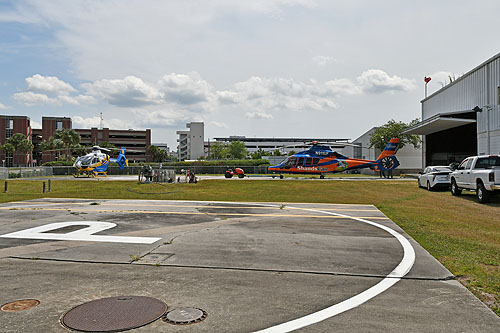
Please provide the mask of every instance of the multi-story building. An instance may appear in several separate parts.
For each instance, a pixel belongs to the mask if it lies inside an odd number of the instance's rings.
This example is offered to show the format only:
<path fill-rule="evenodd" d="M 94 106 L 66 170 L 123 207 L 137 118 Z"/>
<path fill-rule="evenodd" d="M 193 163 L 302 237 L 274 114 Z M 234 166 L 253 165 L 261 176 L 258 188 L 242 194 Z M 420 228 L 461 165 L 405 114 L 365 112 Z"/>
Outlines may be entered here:
<path fill-rule="evenodd" d="M 53 151 L 48 152 L 46 151 L 42 152 L 37 145 L 43 141 L 47 141 L 53 136 L 56 131 L 64 129 L 72 129 L 72 122 L 71 118 L 67 117 L 42 117 L 41 141 L 38 141 L 38 136 L 33 140 L 35 146 L 34 151 L 34 159 L 43 163 L 55 160 L 59 154 Z M 36 135 L 40 135 L 38 129 L 35 129 Z"/>
<path fill-rule="evenodd" d="M 41 164 L 45 162 L 56 160 L 57 152 L 42 152 L 39 146 L 42 141 L 47 140 L 54 135 L 57 130 L 65 129 L 72 129 L 72 120 L 68 117 L 42 117 L 42 129 L 31 129 L 30 122 L 30 118 L 25 116 L 0 116 L 0 143 L 4 144 L 9 137 L 16 133 L 22 133 L 33 143 L 34 147 L 32 154 L 26 154 L 16 153 L 14 157 L 0 150 L 0 156 L 5 166 L 20 165 L 36 164 Z M 117 130 L 106 128 L 101 129 L 95 128 L 89 129 L 74 129 L 81 137 L 81 146 L 88 146 L 97 145 L 107 142 L 118 148 L 125 147 L 127 150 L 126 155 L 130 162 L 149 162 L 151 157 L 147 154 L 147 150 L 151 143 L 151 129 L 141 130 Z"/>
<path fill-rule="evenodd" d="M 204 122 L 191 122 L 185 125 L 189 130 L 178 131 L 176 132 L 179 137 L 177 140 L 178 142 L 178 160 L 195 160 L 205 155 L 204 150 Z"/>
<path fill-rule="evenodd" d="M 423 135 L 423 150 L 422 154 L 423 166 L 448 164 L 454 162 L 459 162 L 467 156 L 489 154 L 500 154 L 500 53 L 499 53 L 457 79 L 421 101 L 422 111 L 422 121 L 414 126 L 406 130 L 405 133 Z"/>
<path fill-rule="evenodd" d="M 222 137 L 214 138 L 215 142 L 227 144 L 233 141 L 240 141 L 244 143 L 246 148 L 249 153 L 252 153 L 260 150 L 266 152 L 273 152 L 278 149 L 283 154 L 287 154 L 292 151 L 296 152 L 307 149 L 312 141 L 335 143 L 347 143 L 349 139 L 329 138 L 282 138 L 260 137 L 248 138 L 244 136 L 231 136 L 229 137 Z M 210 143 L 207 143 L 207 150 L 210 151 Z"/>
<path fill-rule="evenodd" d="M 18 116 L 0 115 L 0 144 L 5 144 L 8 139 L 13 135 L 17 133 L 21 133 L 26 136 L 27 139 L 31 141 L 32 133 L 30 122 L 30 118 L 26 116 Z M 3 166 L 27 165 L 31 164 L 32 158 L 31 153 L 21 152 L 16 152 L 13 154 L 0 151 L 0 158 Z"/>
<path fill-rule="evenodd" d="M 98 145 L 106 142 L 111 144 L 118 148 L 125 147 L 127 150 L 126 155 L 130 162 L 149 162 L 151 157 L 147 154 L 147 150 L 151 144 L 151 129 L 141 130 L 135 130 L 131 129 L 127 130 L 114 130 L 107 128 L 100 129 L 96 128 L 89 129 L 74 129 L 81 137 L 81 145 L 85 146 Z"/>

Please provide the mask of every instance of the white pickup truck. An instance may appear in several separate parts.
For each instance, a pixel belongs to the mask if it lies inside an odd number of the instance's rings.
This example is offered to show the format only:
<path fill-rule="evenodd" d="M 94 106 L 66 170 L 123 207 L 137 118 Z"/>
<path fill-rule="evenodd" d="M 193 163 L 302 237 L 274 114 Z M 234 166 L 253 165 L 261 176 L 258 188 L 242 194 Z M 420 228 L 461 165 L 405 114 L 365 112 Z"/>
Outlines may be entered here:
<path fill-rule="evenodd" d="M 481 203 L 485 203 L 489 201 L 491 195 L 495 192 L 500 192 L 500 157 L 496 155 L 487 155 L 483 156 L 475 156 L 464 159 L 457 168 L 457 169 L 450 174 L 451 188 L 452 194 L 456 196 L 460 195 L 463 189 L 468 190 L 476 191 L 477 200 Z"/>

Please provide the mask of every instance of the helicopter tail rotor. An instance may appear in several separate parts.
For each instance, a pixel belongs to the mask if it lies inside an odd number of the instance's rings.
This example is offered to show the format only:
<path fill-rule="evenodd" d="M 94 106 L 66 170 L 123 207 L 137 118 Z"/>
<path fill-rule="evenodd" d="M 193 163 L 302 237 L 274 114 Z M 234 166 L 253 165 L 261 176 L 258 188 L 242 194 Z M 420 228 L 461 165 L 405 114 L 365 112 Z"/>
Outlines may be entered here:
<path fill-rule="evenodd" d="M 377 166 L 379 171 L 389 171 L 394 169 L 400 165 L 400 164 L 395 155 L 389 155 L 391 156 L 386 156 L 378 160 L 377 161 Z"/>

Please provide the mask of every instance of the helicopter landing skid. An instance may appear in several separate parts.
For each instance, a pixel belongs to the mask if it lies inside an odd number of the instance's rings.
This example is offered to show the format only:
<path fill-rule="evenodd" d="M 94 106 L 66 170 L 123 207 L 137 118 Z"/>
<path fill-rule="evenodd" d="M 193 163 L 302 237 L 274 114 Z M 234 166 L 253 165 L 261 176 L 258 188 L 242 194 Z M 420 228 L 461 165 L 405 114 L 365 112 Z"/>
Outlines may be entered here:
<path fill-rule="evenodd" d="M 105 171 L 92 171 L 92 173 L 91 174 L 93 178 L 106 178 L 107 176 L 107 172 Z"/>
<path fill-rule="evenodd" d="M 86 176 L 86 178 L 89 178 L 91 176 L 88 171 L 83 171 L 81 172 L 73 173 L 73 177 L 76 178 L 82 178 L 82 176 Z"/>

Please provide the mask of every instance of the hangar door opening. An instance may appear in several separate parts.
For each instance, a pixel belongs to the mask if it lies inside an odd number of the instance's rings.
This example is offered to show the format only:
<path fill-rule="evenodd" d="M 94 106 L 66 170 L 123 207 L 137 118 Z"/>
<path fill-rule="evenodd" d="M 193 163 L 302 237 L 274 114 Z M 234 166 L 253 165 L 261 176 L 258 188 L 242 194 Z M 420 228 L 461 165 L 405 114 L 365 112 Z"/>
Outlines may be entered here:
<path fill-rule="evenodd" d="M 426 165 L 448 165 L 455 162 L 460 162 L 465 158 L 469 156 L 477 155 L 477 127 L 476 123 L 472 123 L 465 125 L 456 127 L 432 133 L 427 134 L 425 138 Z"/>

